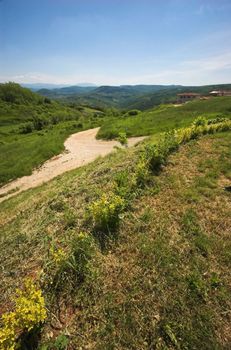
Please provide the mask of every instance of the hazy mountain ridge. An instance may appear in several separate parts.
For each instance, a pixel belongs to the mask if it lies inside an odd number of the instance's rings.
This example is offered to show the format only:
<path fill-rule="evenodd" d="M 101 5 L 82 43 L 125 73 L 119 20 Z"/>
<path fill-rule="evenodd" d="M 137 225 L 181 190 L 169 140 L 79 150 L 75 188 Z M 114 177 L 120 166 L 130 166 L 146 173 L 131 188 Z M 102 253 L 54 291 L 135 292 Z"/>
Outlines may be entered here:
<path fill-rule="evenodd" d="M 113 107 L 123 109 L 131 109 L 135 108 L 143 110 L 151 108 L 161 103 L 175 102 L 177 99 L 177 94 L 183 92 L 197 92 L 202 94 L 206 94 L 215 89 L 231 89 L 231 84 L 214 84 L 216 85 L 196 86 L 170 85 L 129 85 L 111 86 L 105 85 L 97 87 L 89 87 L 72 86 L 63 88 L 48 90 L 50 89 L 43 89 L 38 91 L 38 93 L 44 96 L 57 99 L 65 99 L 70 102 L 75 102 L 81 104 L 88 104 L 94 107 Z"/>
<path fill-rule="evenodd" d="M 68 84 L 64 84 L 46 83 L 22 83 L 20 84 L 23 88 L 24 87 L 28 88 L 34 91 L 37 91 L 41 89 L 47 89 L 51 90 L 63 88 L 72 86 L 72 85 Z M 79 83 L 73 86 L 84 87 L 97 87 L 97 85 L 92 83 L 86 83 L 82 82 L 84 83 Z"/>

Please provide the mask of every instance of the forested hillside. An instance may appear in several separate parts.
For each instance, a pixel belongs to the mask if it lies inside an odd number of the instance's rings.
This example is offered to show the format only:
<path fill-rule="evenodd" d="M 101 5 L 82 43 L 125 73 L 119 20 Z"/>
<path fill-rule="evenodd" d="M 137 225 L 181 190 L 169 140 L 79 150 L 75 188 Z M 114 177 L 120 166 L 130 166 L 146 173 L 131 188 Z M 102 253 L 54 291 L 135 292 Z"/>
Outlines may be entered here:
<path fill-rule="evenodd" d="M 167 85 L 128 85 L 116 86 L 84 87 L 75 86 L 66 88 L 52 89 L 43 89 L 38 91 L 41 95 L 58 99 L 63 99 L 67 101 L 73 101 L 80 104 L 85 104 L 101 108 L 114 107 L 122 110 L 137 109 L 144 110 L 152 108 L 162 103 L 177 102 L 177 94 L 183 92 L 195 92 L 208 95 L 210 91 L 220 89 L 231 89 L 231 84 L 221 84 L 219 85 L 195 86 Z"/>

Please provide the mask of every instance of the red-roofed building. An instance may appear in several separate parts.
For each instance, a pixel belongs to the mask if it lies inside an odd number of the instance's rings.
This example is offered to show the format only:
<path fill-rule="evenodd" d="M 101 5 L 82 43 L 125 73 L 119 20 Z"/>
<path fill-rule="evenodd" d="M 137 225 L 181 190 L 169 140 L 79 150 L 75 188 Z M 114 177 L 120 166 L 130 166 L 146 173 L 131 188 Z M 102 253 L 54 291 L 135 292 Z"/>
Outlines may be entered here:
<path fill-rule="evenodd" d="M 178 103 L 184 103 L 195 99 L 199 99 L 201 96 L 201 95 L 197 93 L 193 93 L 190 92 L 186 93 L 181 93 L 177 94 L 178 98 Z"/>
<path fill-rule="evenodd" d="M 178 98 L 178 103 L 183 103 L 197 99 L 201 97 L 201 95 L 196 93 L 197 92 L 184 92 L 180 94 L 177 94 Z"/>

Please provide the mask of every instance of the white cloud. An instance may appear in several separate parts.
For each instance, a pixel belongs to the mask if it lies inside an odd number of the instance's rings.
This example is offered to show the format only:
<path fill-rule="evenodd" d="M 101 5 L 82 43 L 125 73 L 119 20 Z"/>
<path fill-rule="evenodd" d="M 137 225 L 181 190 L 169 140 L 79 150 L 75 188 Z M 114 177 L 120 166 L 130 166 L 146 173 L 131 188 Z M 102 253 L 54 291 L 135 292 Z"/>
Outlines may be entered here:
<path fill-rule="evenodd" d="M 211 70 L 211 71 L 215 70 L 219 70 L 229 68 L 231 68 L 231 52 L 228 52 L 221 55 L 211 56 L 206 58 L 198 59 L 190 61 L 183 62 L 182 65 L 187 67 L 188 66 L 194 68 L 192 69 L 196 68 L 198 70 Z"/>
<path fill-rule="evenodd" d="M 196 85 L 203 85 L 215 83 L 231 83 L 231 52 L 221 55 L 208 57 L 200 59 L 191 60 L 185 61 L 175 66 L 168 69 L 162 70 L 148 74 L 143 75 L 132 79 L 132 83 L 137 84 L 135 83 L 164 84 L 173 84 Z"/>
<path fill-rule="evenodd" d="M 19 83 L 54 83 L 61 84 L 63 83 L 63 79 L 64 78 L 55 76 L 42 73 L 34 72 L 30 73 L 29 73 L 14 75 L 1 75 L 0 77 L 0 81 L 2 82 L 9 81 L 13 81 Z"/>
<path fill-rule="evenodd" d="M 129 84 L 174 84 L 197 85 L 216 83 L 231 83 L 231 52 L 224 52 L 226 53 L 200 58 L 201 59 L 188 60 L 175 64 L 166 62 L 166 69 L 155 69 L 148 71 L 145 69 L 147 73 L 134 74 L 130 72 L 115 72 L 112 67 L 111 72 L 104 73 L 94 72 L 82 72 L 78 73 L 79 69 L 71 75 L 53 75 L 40 72 L 34 72 L 22 74 L 4 76 L 0 76 L 0 82 L 13 81 L 20 83 L 42 83 L 65 84 L 72 85 L 81 82 L 87 82 L 91 83 L 112 85 Z"/>

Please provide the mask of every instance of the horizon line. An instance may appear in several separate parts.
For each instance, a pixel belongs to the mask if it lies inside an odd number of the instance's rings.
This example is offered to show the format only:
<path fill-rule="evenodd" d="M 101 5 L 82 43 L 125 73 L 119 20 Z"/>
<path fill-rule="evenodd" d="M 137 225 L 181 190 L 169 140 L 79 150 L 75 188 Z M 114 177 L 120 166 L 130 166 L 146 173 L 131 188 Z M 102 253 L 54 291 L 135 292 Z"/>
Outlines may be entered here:
<path fill-rule="evenodd" d="M 164 84 L 144 83 L 128 84 L 130 83 L 122 84 L 106 84 L 86 83 L 58 83 L 38 82 L 19 82 L 11 80 L 7 80 L 3 81 L 0 81 L 0 84 L 13 83 L 15 83 L 21 85 L 50 85 L 64 87 L 72 87 L 76 86 L 81 87 L 100 87 L 107 86 L 111 87 L 132 86 L 174 86 L 195 87 L 207 86 L 216 85 L 231 85 L 231 81 L 230 83 L 219 83 L 199 84 L 194 85 L 189 84 L 185 85 L 186 84 L 168 83 Z"/>

